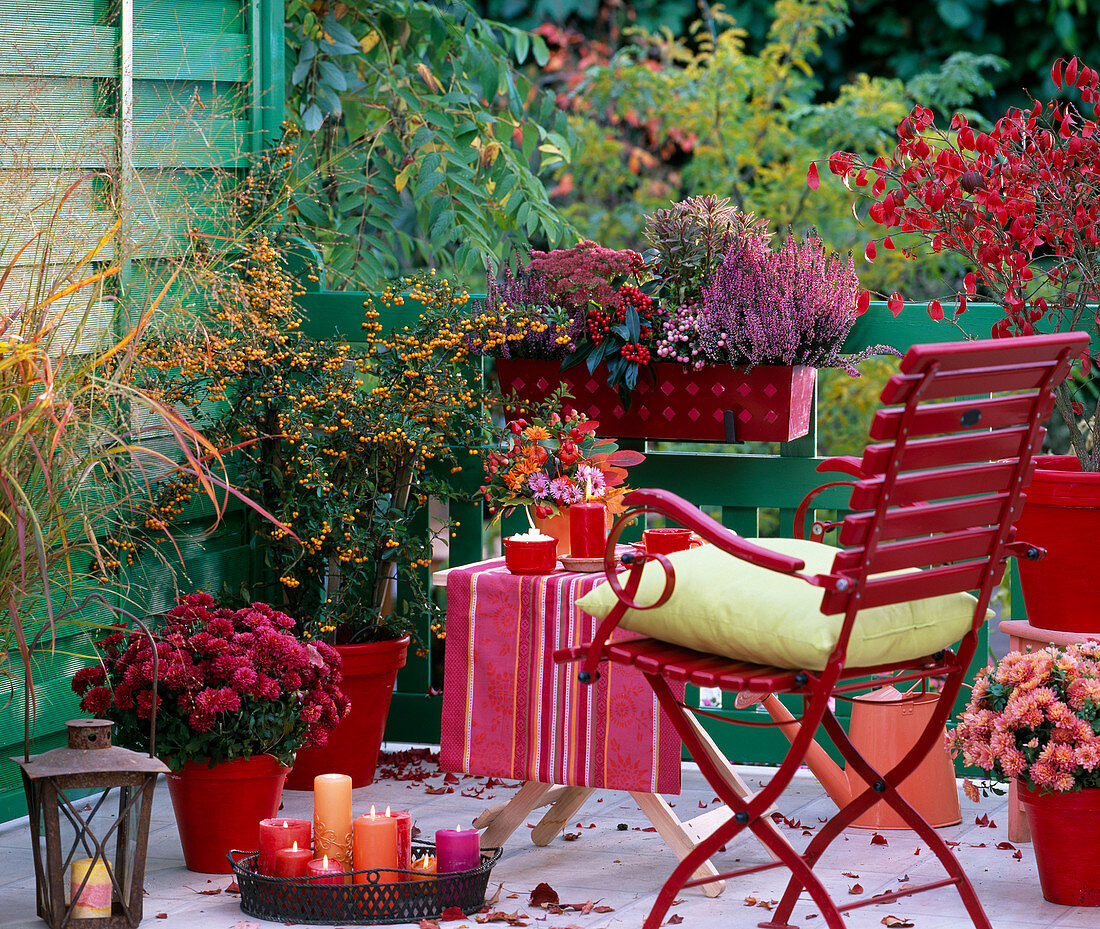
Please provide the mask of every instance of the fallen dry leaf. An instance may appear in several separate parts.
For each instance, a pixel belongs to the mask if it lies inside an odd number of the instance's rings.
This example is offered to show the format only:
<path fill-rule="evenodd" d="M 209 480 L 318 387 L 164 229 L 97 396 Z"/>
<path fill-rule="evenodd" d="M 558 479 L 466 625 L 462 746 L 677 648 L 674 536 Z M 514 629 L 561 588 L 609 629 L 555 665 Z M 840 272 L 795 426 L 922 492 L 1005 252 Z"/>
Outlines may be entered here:
<path fill-rule="evenodd" d="M 419 924 L 419 929 L 440 929 L 438 922 L 427 919 L 422 919 Z"/>
<path fill-rule="evenodd" d="M 979 802 L 980 798 L 979 788 L 968 779 L 964 779 L 963 788 L 966 798 L 972 802 Z"/>
<path fill-rule="evenodd" d="M 842 872 L 842 875 L 854 879 L 858 879 L 860 874 L 848 871 Z"/>
<path fill-rule="evenodd" d="M 869 844 L 881 846 L 888 846 L 888 841 L 882 834 L 874 833 Z"/>
<path fill-rule="evenodd" d="M 849 887 L 848 893 L 854 895 L 862 894 L 865 891 L 861 884 L 857 883 Z"/>
<path fill-rule="evenodd" d="M 550 904 L 555 905 L 559 903 L 559 898 L 557 892 L 548 884 L 544 882 L 540 882 L 531 893 L 529 905 L 536 906 L 544 906 Z"/>
<path fill-rule="evenodd" d="M 512 913 L 508 913 L 503 911 L 494 911 L 483 914 L 474 915 L 474 919 L 478 924 L 493 923 L 505 923 L 510 926 L 518 926 L 522 927 L 527 925 L 526 921 L 530 917 L 526 914 L 522 914 L 517 911 Z"/>
<path fill-rule="evenodd" d="M 673 915 L 669 917 L 665 924 L 672 925 L 679 924 L 683 922 L 683 918 L 677 914 L 673 914 Z"/>
<path fill-rule="evenodd" d="M 486 900 L 486 907 L 491 909 L 498 902 L 503 886 L 502 882 L 498 886 L 496 891 L 490 899 Z"/>
<path fill-rule="evenodd" d="M 466 920 L 466 915 L 458 906 L 451 906 L 444 909 L 439 918 L 439 922 Z"/>
<path fill-rule="evenodd" d="M 911 879 L 907 873 L 905 875 L 897 879 L 899 883 L 903 883 L 907 882 Z"/>
<path fill-rule="evenodd" d="M 746 896 L 744 899 L 744 906 L 754 906 L 758 903 L 757 898 L 751 896 Z"/>
<path fill-rule="evenodd" d="M 571 833 L 563 833 L 562 839 L 566 841 L 575 841 L 579 839 L 582 833 L 576 832 Z"/>
<path fill-rule="evenodd" d="M 239 886 L 236 880 L 233 880 L 225 889 L 226 894 L 240 894 Z"/>
<path fill-rule="evenodd" d="M 909 929 L 915 924 L 906 917 L 898 917 L 887 914 L 880 922 L 891 929 Z"/>
<path fill-rule="evenodd" d="M 1000 850 L 1016 850 L 1016 847 L 1012 843 L 1005 841 L 997 843 L 995 847 Z"/>
<path fill-rule="evenodd" d="M 217 895 L 222 893 L 222 888 L 215 888 L 199 890 L 196 890 L 192 888 L 195 893 L 202 895 Z"/>
<path fill-rule="evenodd" d="M 155 917 L 155 918 L 160 919 L 167 919 L 169 915 L 165 912 L 161 912 L 163 913 L 157 913 Z"/>
<path fill-rule="evenodd" d="M 234 924 L 230 929 L 260 929 L 260 923 L 256 921 L 246 920 L 240 920 Z"/>

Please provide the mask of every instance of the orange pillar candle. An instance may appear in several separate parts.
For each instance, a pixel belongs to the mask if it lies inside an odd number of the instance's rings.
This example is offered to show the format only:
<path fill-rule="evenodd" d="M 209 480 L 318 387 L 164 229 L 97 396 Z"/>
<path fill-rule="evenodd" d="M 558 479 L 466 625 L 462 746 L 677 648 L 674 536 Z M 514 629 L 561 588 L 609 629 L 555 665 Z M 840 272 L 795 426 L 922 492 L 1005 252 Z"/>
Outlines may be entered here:
<path fill-rule="evenodd" d="M 425 855 L 424 856 L 411 862 L 410 870 L 414 872 L 413 880 L 425 880 L 436 875 L 437 865 L 437 860 L 435 856 Z"/>
<path fill-rule="evenodd" d="M 112 887 L 109 873 L 103 859 L 86 858 L 73 861 L 70 871 L 70 899 L 75 902 L 71 916 L 75 919 L 102 918 L 110 917 L 112 913 Z"/>
<path fill-rule="evenodd" d="M 278 850 L 289 848 L 293 845 L 306 850 L 310 847 L 311 833 L 311 824 L 308 820 L 271 818 L 259 821 L 259 851 L 256 868 L 261 875 L 275 875 L 275 855 Z"/>
<path fill-rule="evenodd" d="M 327 857 L 340 864 L 342 870 L 350 871 L 352 862 L 352 780 L 350 776 L 339 774 L 322 774 L 314 778 L 314 854 L 317 859 Z"/>
<path fill-rule="evenodd" d="M 406 810 L 391 811 L 387 806 L 385 816 L 396 819 L 397 827 L 398 867 L 407 871 L 411 869 L 411 850 L 412 824 L 410 811 Z"/>
<path fill-rule="evenodd" d="M 373 805 L 369 814 L 358 817 L 353 822 L 353 870 L 379 869 L 379 883 L 395 882 L 399 876 L 392 871 L 382 870 L 399 867 L 398 848 L 398 820 L 392 816 L 378 815 Z M 360 884 L 370 883 L 368 874 L 355 874 L 354 882 Z"/>
<path fill-rule="evenodd" d="M 326 855 L 319 859 L 310 860 L 307 864 L 307 877 L 316 878 L 309 883 L 313 885 L 322 884 L 340 885 L 345 883 L 345 875 L 343 866 L 337 861 L 331 859 Z"/>
<path fill-rule="evenodd" d="M 572 504 L 568 509 L 570 528 L 570 557 L 575 558 L 594 559 L 603 557 L 607 539 L 606 528 L 606 508 L 603 502 L 590 502 Z"/>
<path fill-rule="evenodd" d="M 296 840 L 290 848 L 280 848 L 274 852 L 274 869 L 273 876 L 282 879 L 289 879 L 305 877 L 309 875 L 308 866 L 312 858 L 312 852 L 308 846 L 300 849 Z"/>

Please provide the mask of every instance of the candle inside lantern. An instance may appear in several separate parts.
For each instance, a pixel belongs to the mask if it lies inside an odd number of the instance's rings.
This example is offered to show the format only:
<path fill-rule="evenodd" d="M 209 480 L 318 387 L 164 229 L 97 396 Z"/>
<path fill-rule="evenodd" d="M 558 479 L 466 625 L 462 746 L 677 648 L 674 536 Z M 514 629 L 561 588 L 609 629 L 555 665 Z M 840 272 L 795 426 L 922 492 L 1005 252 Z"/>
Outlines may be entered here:
<path fill-rule="evenodd" d="M 392 811 L 387 806 L 385 816 L 394 818 L 397 823 L 397 835 L 398 867 L 406 871 L 411 869 L 411 846 L 412 828 L 411 813 L 407 810 Z"/>
<path fill-rule="evenodd" d="M 574 504 L 569 507 L 570 542 L 570 557 L 593 559 L 603 557 L 607 539 L 606 528 L 606 508 L 604 503 L 592 499 L 592 484 L 589 476 L 586 485 L 586 502 Z"/>
<path fill-rule="evenodd" d="M 312 858 L 312 852 L 309 847 L 299 848 L 296 840 L 291 847 L 277 849 L 274 853 L 274 869 L 273 876 L 277 878 L 300 878 L 309 876 L 308 866 Z"/>
<path fill-rule="evenodd" d="M 73 907 L 72 918 L 76 919 L 89 918 L 103 918 L 112 916 L 112 890 L 110 876 L 105 863 L 102 859 L 85 858 L 74 861 L 71 866 L 70 875 L 70 899 L 77 904 Z M 84 885 L 81 890 L 82 881 Z"/>
<path fill-rule="evenodd" d="M 415 872 L 413 880 L 425 880 L 435 876 L 437 871 L 437 860 L 435 856 L 425 855 L 411 862 L 410 870 Z"/>
<path fill-rule="evenodd" d="M 319 859 L 327 856 L 340 864 L 342 870 L 351 870 L 352 858 L 352 780 L 350 776 L 339 774 L 322 774 L 314 778 L 314 856 Z"/>
<path fill-rule="evenodd" d="M 468 870 L 478 866 L 481 860 L 480 851 L 480 834 L 476 829 L 464 830 L 459 825 L 455 830 L 445 829 L 437 830 L 435 834 L 437 861 L 437 874 L 450 873 Z"/>
<path fill-rule="evenodd" d="M 307 876 L 316 879 L 310 882 L 314 884 L 326 884 L 339 885 L 345 883 L 344 867 L 338 861 L 332 860 L 326 855 L 319 859 L 310 860 L 307 864 Z"/>
<path fill-rule="evenodd" d="M 259 851 L 256 868 L 259 873 L 265 875 L 275 875 L 275 855 L 278 850 L 288 848 L 296 844 L 299 848 L 309 849 L 311 839 L 311 824 L 308 820 L 272 818 L 261 820 L 259 824 Z"/>
<path fill-rule="evenodd" d="M 365 869 L 379 869 L 379 883 L 389 883 L 397 880 L 397 874 L 383 869 L 399 867 L 398 850 L 398 820 L 392 816 L 377 815 L 373 805 L 369 814 L 358 817 L 353 822 L 353 870 L 358 871 Z M 369 883 L 369 874 L 355 874 L 354 883 L 362 884 Z"/>

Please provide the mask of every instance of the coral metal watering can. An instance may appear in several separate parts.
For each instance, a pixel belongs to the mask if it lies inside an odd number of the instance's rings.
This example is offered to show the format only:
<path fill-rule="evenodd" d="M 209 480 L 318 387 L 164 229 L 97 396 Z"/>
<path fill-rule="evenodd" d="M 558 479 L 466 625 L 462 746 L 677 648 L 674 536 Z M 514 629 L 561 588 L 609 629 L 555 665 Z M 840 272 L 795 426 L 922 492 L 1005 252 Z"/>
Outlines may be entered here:
<path fill-rule="evenodd" d="M 903 694 L 890 685 L 853 699 L 849 731 L 853 744 L 876 770 L 887 771 L 896 764 L 920 735 L 932 713 L 937 694 L 920 692 Z M 941 739 L 899 789 L 900 794 L 934 827 L 953 825 L 961 821 L 958 791 L 953 765 Z M 868 786 L 854 771 L 841 769 L 817 742 L 812 741 L 804 761 L 834 802 L 841 808 Z M 786 737 L 793 741 L 802 726 L 775 695 L 744 692 L 738 695 L 734 703 L 740 710 L 760 702 Z M 878 802 L 853 823 L 853 827 L 873 829 L 908 829 L 901 817 L 884 803 Z"/>

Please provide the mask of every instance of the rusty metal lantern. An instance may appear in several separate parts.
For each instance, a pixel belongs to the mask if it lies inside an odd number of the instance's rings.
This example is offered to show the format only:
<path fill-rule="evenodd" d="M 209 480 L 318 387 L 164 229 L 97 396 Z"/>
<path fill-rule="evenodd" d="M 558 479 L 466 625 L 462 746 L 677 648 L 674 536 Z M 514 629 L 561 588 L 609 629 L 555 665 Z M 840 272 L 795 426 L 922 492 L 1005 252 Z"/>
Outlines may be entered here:
<path fill-rule="evenodd" d="M 152 801 L 157 776 L 170 770 L 152 755 L 112 746 L 112 721 L 85 719 L 68 722 L 68 746 L 33 756 L 13 759 L 20 765 L 28 807 L 36 882 L 38 915 L 55 929 L 71 926 L 108 929 L 137 926 L 142 920 L 144 874 Z M 109 909 L 93 899 L 91 890 L 98 889 L 106 900 L 106 892 L 95 875 L 109 877 Z M 89 791 L 103 791 L 97 796 L 88 796 Z"/>

